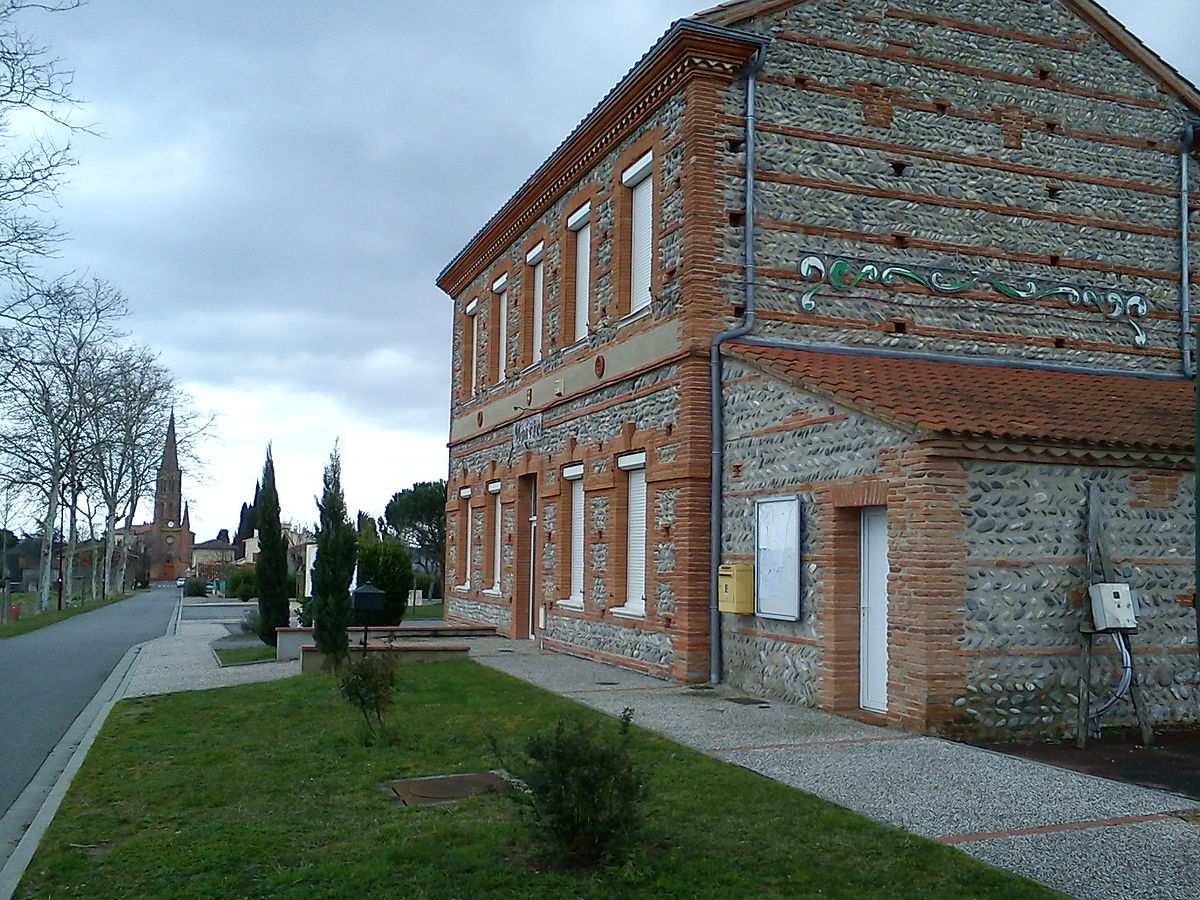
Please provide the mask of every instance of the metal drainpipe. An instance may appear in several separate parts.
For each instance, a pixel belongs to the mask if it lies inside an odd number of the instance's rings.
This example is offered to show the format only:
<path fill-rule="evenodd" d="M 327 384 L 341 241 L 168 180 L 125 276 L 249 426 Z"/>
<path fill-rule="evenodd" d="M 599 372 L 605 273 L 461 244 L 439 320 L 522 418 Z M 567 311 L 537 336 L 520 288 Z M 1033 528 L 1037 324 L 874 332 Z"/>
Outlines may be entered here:
<path fill-rule="evenodd" d="M 1195 145 L 1200 119 L 1192 119 L 1185 123 L 1181 141 L 1181 189 L 1180 193 L 1181 233 L 1181 309 L 1183 365 L 1186 377 L 1195 377 L 1195 372 L 1191 328 L 1190 277 L 1189 173 L 1190 153 Z M 1200 531 L 1197 531 L 1194 555 L 1196 578 L 1200 584 Z M 1197 635 L 1197 653 L 1200 660 L 1200 604 L 1195 604 Z M 1198 406 L 1196 424 L 1197 446 L 1200 446 L 1200 406 Z M 1197 385 L 1197 397 L 1200 401 L 1200 381 Z"/>
<path fill-rule="evenodd" d="M 1191 323 L 1190 283 L 1189 186 L 1189 167 L 1190 153 L 1195 145 L 1197 129 L 1200 124 L 1200 119 L 1192 119 L 1185 123 L 1180 148 L 1180 179 L 1181 246 L 1180 250 L 1181 266 L 1181 292 L 1180 296 L 1181 312 L 1181 347 L 1184 373 L 1185 377 L 1194 378 L 1196 374 L 1193 352 L 1193 341 Z"/>
<path fill-rule="evenodd" d="M 710 345 L 710 366 L 711 426 L 710 568 L 710 683 L 717 684 L 722 681 L 722 648 L 718 588 L 718 571 L 722 551 L 724 430 L 723 421 L 721 344 L 751 332 L 755 322 L 755 132 L 756 128 L 755 101 L 756 77 L 765 62 L 765 48 L 756 52 L 747 74 L 745 125 L 744 290 L 745 310 L 741 324 L 714 337 Z"/>

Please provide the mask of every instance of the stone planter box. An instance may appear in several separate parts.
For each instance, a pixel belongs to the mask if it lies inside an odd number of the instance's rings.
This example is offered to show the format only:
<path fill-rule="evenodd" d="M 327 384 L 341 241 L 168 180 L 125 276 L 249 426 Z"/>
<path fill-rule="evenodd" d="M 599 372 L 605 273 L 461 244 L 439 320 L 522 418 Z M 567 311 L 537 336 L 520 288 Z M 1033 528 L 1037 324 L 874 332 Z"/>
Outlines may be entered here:
<path fill-rule="evenodd" d="M 495 636 L 495 627 L 446 624 L 434 619 L 430 624 L 419 624 L 379 627 L 372 627 L 369 631 L 369 640 L 387 643 L 402 640 L 447 638 L 462 639 L 476 637 Z M 301 659 L 302 646 L 313 644 L 312 628 L 277 628 L 276 659 L 281 660 L 292 660 Z M 351 645 L 361 644 L 362 632 L 361 627 L 352 627 L 347 630 Z"/>
<path fill-rule="evenodd" d="M 369 640 L 366 652 L 369 656 L 385 655 L 397 664 L 402 665 L 445 661 L 450 659 L 467 658 L 469 654 L 469 647 L 465 644 L 433 643 L 415 643 L 392 644 Z M 315 645 L 307 644 L 300 647 L 301 671 L 305 673 L 317 673 L 331 670 L 331 665 L 327 656 L 317 651 Z M 350 643 L 350 657 L 352 661 L 362 659 L 363 652 L 361 646 Z"/>

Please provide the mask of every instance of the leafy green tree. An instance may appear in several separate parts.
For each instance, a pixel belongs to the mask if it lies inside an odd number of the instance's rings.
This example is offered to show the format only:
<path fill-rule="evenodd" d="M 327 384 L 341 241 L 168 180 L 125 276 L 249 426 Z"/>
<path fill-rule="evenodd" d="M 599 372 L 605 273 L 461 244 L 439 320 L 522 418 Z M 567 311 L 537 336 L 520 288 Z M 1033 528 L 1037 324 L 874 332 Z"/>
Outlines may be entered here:
<path fill-rule="evenodd" d="M 348 655 L 348 639 L 346 630 L 352 614 L 349 586 L 356 564 L 356 531 L 348 519 L 341 482 L 341 465 L 339 452 L 336 446 L 324 471 L 322 497 L 318 500 L 319 522 L 317 537 L 317 552 L 313 574 L 314 641 L 319 651 L 328 656 L 337 667 Z"/>
<path fill-rule="evenodd" d="M 232 569 L 229 574 L 227 584 L 227 594 L 243 601 L 247 601 L 259 595 L 258 594 L 256 567 L 246 566 L 239 566 Z"/>
<path fill-rule="evenodd" d="M 412 488 L 394 494 L 386 506 L 384 518 L 388 526 L 402 542 L 414 548 L 421 563 L 441 581 L 445 554 L 445 524 L 446 480 L 415 483 Z"/>
<path fill-rule="evenodd" d="M 381 538 L 376 530 L 374 520 L 360 518 L 360 527 L 358 535 L 358 584 L 371 584 L 385 593 L 384 609 L 379 611 L 362 611 L 353 613 L 355 624 L 373 627 L 400 624 L 407 608 L 408 596 L 413 584 L 413 572 L 408 552 L 398 539 L 389 535 Z"/>
<path fill-rule="evenodd" d="M 259 538 L 259 553 L 255 566 L 255 571 L 258 593 L 259 621 L 259 635 L 265 644 L 276 645 L 276 627 L 287 627 L 289 619 L 289 579 L 287 571 L 287 547 L 282 531 L 272 452 L 268 445 L 257 506 Z"/>

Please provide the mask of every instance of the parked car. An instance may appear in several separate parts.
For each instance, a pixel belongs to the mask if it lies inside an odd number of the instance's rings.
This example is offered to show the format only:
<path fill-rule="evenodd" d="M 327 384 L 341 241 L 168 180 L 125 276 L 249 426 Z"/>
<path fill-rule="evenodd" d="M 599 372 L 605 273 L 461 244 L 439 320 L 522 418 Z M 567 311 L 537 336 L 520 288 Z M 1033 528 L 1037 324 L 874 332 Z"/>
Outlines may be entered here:
<path fill-rule="evenodd" d="M 176 587 L 181 588 L 185 587 L 186 581 L 186 577 L 179 577 L 175 583 Z"/>
<path fill-rule="evenodd" d="M 206 583 L 205 587 L 207 595 L 213 595 L 216 591 L 216 583 L 211 581 Z"/>

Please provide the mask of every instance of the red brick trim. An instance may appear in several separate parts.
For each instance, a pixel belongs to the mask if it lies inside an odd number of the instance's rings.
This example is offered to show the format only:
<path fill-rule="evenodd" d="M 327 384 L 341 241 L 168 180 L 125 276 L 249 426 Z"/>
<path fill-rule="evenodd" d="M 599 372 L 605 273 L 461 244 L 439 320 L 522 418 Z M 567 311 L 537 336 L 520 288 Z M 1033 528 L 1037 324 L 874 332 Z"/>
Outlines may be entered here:
<path fill-rule="evenodd" d="M 958 253 L 966 256 L 995 259 L 1039 265 L 1046 265 L 1046 256 L 1034 254 L 996 250 L 984 247 L 909 237 L 905 246 L 910 249 L 924 249 L 947 253 Z M 761 219 L 758 224 L 763 227 L 868 244 L 895 246 L 894 238 L 889 234 L 882 234 L 771 219 Z M 1065 259 L 1060 262 L 1060 267 L 1085 269 L 1135 277 L 1177 282 L 1179 277 L 1177 272 L 1114 264 L 1100 261 L 1088 261 L 1086 265 Z"/>
<path fill-rule="evenodd" d="M 1139 97 L 1096 90 L 1056 80 L 1052 81 L 937 59 L 931 57 L 897 53 L 891 49 L 886 50 L 795 32 L 784 32 L 776 35 L 777 40 L 820 47 L 878 59 L 900 60 L 907 65 L 971 76 L 994 82 L 1003 82 L 1015 84 L 1148 109 L 1165 110 L 1169 107 L 1164 103 Z"/>
<path fill-rule="evenodd" d="M 1178 189 L 1174 187 L 1037 166 L 997 159 L 953 153 L 855 135 L 836 134 L 767 122 L 757 124 L 760 131 L 784 136 L 856 147 L 890 153 L 1059 181 L 1073 182 L 1140 192 L 1169 197 L 1178 196 Z M 729 117 L 726 121 L 731 124 L 740 123 L 740 119 Z M 913 109 L 924 109 L 924 104 L 913 104 Z M 990 117 L 972 116 L 981 121 L 988 121 Z M 1200 199 L 1200 190 L 1195 194 Z M 1160 152 L 1171 152 L 1165 148 Z"/>
<path fill-rule="evenodd" d="M 835 507 L 853 507 L 886 506 L 888 486 L 885 482 L 877 481 L 852 484 L 834 485 L 830 492 L 830 500 Z"/>
<path fill-rule="evenodd" d="M 896 18 L 931 25 L 950 30 L 957 30 L 1015 41 L 1035 44 L 1055 49 L 1077 51 L 1083 46 L 1084 42 L 1079 40 L 1068 41 L 1025 32 L 998 28 L 980 23 L 924 13 L 919 13 L 890 6 L 883 14 L 885 18 Z"/>

